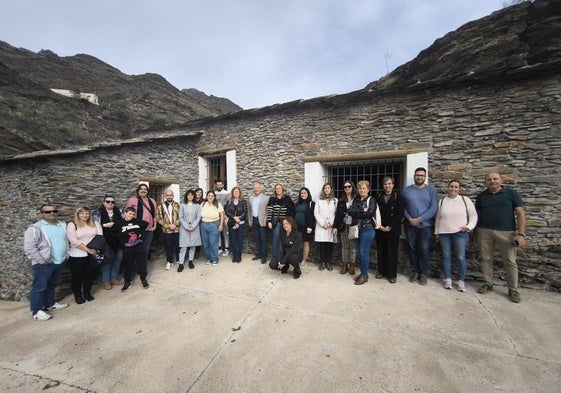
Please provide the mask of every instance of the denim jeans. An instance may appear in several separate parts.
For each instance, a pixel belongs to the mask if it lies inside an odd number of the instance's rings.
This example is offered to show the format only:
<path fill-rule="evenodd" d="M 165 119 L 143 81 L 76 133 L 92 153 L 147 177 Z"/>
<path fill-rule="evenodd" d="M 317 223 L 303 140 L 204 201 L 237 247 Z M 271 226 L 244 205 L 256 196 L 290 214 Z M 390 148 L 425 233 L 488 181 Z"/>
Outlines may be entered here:
<path fill-rule="evenodd" d="M 354 240 L 355 244 L 355 248 L 357 253 L 357 259 L 360 265 L 361 275 L 368 276 L 368 272 L 370 261 L 370 249 L 375 237 L 375 230 L 371 227 L 364 228 L 359 228 L 359 237 Z"/>
<path fill-rule="evenodd" d="M 252 228 L 253 234 L 256 244 L 256 255 L 260 257 L 262 261 L 266 260 L 267 254 L 267 227 L 260 226 L 258 218 L 254 216 L 253 220 L 253 224 Z"/>
<path fill-rule="evenodd" d="M 151 245 L 154 237 L 154 231 L 145 231 L 143 237 L 142 236 L 143 243 L 143 247 L 145 254 L 146 259 L 148 259 L 150 252 Z"/>
<path fill-rule="evenodd" d="M 204 250 L 207 257 L 210 261 L 215 262 L 219 262 L 219 257 L 218 252 L 220 240 L 220 233 L 218 229 L 219 225 L 219 220 L 214 222 L 201 222 L 201 236 Z"/>
<path fill-rule="evenodd" d="M 30 294 L 30 308 L 33 314 L 39 311 L 52 306 L 55 302 L 54 294 L 56 285 L 57 285 L 64 268 L 64 264 L 54 264 L 36 264 L 32 266 L 34 277 Z"/>
<path fill-rule="evenodd" d="M 405 226 L 406 236 L 408 242 L 411 267 L 411 272 L 428 276 L 429 254 L 430 244 L 433 232 L 433 227 L 423 228 L 413 227 L 409 225 Z"/>
<path fill-rule="evenodd" d="M 469 237 L 467 232 L 458 231 L 460 232 L 449 234 L 440 234 L 439 236 L 443 257 L 443 262 L 444 278 L 451 278 L 451 268 L 452 248 L 454 251 L 454 255 L 457 265 L 457 279 L 461 281 L 465 281 L 466 269 L 466 261 L 465 252 Z"/>
<path fill-rule="evenodd" d="M 236 230 L 232 227 L 229 228 L 230 245 L 230 250 L 234 256 L 241 256 L 243 249 L 244 233 L 245 235 L 246 224 L 241 224 Z"/>
<path fill-rule="evenodd" d="M 115 252 L 115 259 L 110 263 L 103 263 L 101 266 L 101 272 L 102 282 L 107 282 L 118 277 L 120 269 L 123 256 L 123 248 L 119 246 Z"/>
<path fill-rule="evenodd" d="M 281 224 L 281 222 L 278 222 L 272 229 L 272 247 L 273 261 L 277 261 L 278 259 L 278 240 L 280 236 Z"/>

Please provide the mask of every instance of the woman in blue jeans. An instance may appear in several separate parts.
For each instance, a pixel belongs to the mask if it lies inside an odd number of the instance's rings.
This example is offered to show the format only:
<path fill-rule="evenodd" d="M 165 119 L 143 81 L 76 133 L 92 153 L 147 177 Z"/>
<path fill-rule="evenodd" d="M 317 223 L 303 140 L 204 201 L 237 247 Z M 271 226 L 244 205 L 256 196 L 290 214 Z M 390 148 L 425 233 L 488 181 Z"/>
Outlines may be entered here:
<path fill-rule="evenodd" d="M 362 285 L 368 281 L 368 270 L 370 262 L 370 251 L 372 243 L 375 237 L 375 233 L 376 225 L 373 219 L 377 214 L 377 204 L 375 198 L 369 196 L 370 190 L 370 185 L 368 181 L 363 180 L 358 182 L 357 186 L 358 196 L 354 199 L 353 203 L 347 212 L 352 218 L 352 225 L 359 225 L 359 238 L 354 240 L 361 273 L 355 279 L 355 285 Z M 378 218 L 377 223 L 381 222 Z"/>
<path fill-rule="evenodd" d="M 469 240 L 469 232 L 475 228 L 478 218 L 474 203 L 469 199 L 459 194 L 461 187 L 459 180 L 451 180 L 448 184 L 448 195 L 439 201 L 438 210 L 435 223 L 435 233 L 437 238 L 440 242 L 443 256 L 444 283 L 443 284 L 445 289 L 452 289 L 452 275 L 451 269 L 452 249 L 457 263 L 457 268 L 458 290 L 465 293 L 465 277 L 467 265 L 465 254 L 466 247 Z"/>
<path fill-rule="evenodd" d="M 201 225 L 200 223 L 201 236 L 203 247 L 208 259 L 207 264 L 217 265 L 219 261 L 218 250 L 220 243 L 220 233 L 223 229 L 224 215 L 224 210 L 221 204 L 216 199 L 214 191 L 208 191 L 206 197 L 206 201 L 201 204 Z"/>

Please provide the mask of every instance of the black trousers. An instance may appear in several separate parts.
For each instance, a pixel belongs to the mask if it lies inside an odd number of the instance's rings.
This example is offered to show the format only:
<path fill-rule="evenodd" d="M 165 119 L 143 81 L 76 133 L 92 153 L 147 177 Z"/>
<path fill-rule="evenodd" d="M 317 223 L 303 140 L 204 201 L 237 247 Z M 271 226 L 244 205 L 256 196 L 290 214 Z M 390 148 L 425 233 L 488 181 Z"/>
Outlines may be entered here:
<path fill-rule="evenodd" d="M 317 242 L 319 246 L 320 258 L 320 263 L 331 263 L 333 247 L 334 243 L 330 242 Z"/>
<path fill-rule="evenodd" d="M 179 233 L 163 233 L 166 251 L 167 262 L 172 263 L 179 261 Z"/>
<path fill-rule="evenodd" d="M 89 257 L 85 256 L 86 257 L 69 257 L 69 264 L 71 272 L 71 285 L 73 293 L 76 296 L 82 297 L 91 294 L 92 285 L 96 271 L 94 264 L 90 262 Z"/>
<path fill-rule="evenodd" d="M 124 280 L 127 284 L 131 282 L 132 276 L 135 270 L 135 266 L 141 280 L 142 281 L 146 280 L 147 272 L 147 264 L 146 257 L 142 243 L 132 247 L 124 247 L 123 257 L 124 267 Z"/>
<path fill-rule="evenodd" d="M 387 232 L 376 231 L 377 256 L 378 262 L 378 272 L 389 278 L 396 278 L 397 274 L 398 254 L 399 238 L 399 234 L 394 234 Z"/>
<path fill-rule="evenodd" d="M 293 257 L 289 257 L 287 263 L 282 270 L 284 272 L 288 271 L 289 265 L 293 266 L 294 270 L 300 270 L 299 263 L 300 265 L 301 260 L 301 256 L 291 256 Z M 279 270 L 278 265 L 279 261 L 283 258 L 280 255 L 278 260 L 274 259 L 270 261 L 269 266 L 271 269 L 275 270 Z"/>

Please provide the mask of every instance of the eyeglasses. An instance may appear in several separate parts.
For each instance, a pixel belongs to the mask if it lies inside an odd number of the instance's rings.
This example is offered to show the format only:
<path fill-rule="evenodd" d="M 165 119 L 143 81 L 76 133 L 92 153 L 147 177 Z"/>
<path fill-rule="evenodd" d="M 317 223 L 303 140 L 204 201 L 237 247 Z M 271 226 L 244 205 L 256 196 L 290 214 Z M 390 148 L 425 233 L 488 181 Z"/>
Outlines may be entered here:
<path fill-rule="evenodd" d="M 56 210 L 49 210 L 43 211 L 40 213 L 47 214 L 57 214 L 58 212 L 58 210 L 54 209 Z"/>
<path fill-rule="evenodd" d="M 110 204 L 115 204 L 115 201 L 113 200 L 106 200 L 103 202 Z"/>
<path fill-rule="evenodd" d="M 349 189 L 353 187 L 350 185 L 345 185 L 344 187 L 345 189 Z"/>

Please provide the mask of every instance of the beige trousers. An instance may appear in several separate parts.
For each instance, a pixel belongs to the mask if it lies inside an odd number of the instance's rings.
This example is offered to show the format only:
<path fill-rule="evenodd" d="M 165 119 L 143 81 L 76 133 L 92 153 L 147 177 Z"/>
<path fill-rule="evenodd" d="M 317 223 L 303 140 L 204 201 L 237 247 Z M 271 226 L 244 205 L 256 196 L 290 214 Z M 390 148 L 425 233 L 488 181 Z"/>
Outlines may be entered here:
<path fill-rule="evenodd" d="M 504 265 L 508 289 L 518 290 L 518 269 L 516 261 L 516 248 L 511 244 L 516 234 L 512 231 L 501 231 L 482 228 L 477 228 L 477 240 L 480 250 L 480 260 L 483 277 L 486 283 L 493 284 L 493 260 L 495 249 L 499 249 Z"/>

